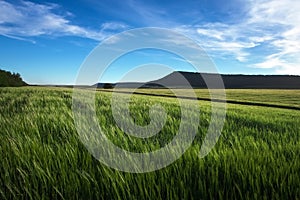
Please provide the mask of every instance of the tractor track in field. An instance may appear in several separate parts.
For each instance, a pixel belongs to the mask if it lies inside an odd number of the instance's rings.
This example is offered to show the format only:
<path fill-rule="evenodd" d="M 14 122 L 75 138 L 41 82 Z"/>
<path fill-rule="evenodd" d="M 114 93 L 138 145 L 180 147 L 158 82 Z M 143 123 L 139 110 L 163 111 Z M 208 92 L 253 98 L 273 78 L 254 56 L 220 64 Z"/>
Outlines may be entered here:
<path fill-rule="evenodd" d="M 300 110 L 300 107 L 285 105 L 271 104 L 259 102 L 247 102 L 231 100 L 218 99 L 214 99 L 198 97 L 197 96 L 196 100 L 207 101 L 218 102 L 223 103 L 227 103 L 240 105 L 257 106 L 264 107 L 277 108 L 295 110 Z M 178 98 L 191 100 L 195 100 L 195 98 L 186 96 L 176 96 L 164 94 L 142 93 L 144 92 L 134 92 L 133 94 L 141 95 L 146 96 L 164 97 L 171 98 Z M 97 91 L 108 92 L 114 92 L 124 94 L 131 94 L 131 92 L 125 91 L 116 91 L 101 89 L 97 89 Z"/>

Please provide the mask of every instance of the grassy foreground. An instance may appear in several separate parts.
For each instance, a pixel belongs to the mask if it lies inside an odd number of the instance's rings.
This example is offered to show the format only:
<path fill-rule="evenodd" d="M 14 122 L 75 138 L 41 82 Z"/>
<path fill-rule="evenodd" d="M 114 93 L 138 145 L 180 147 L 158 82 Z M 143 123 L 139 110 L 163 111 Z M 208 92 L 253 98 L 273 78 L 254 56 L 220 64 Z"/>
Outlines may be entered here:
<path fill-rule="evenodd" d="M 228 105 L 227 116 L 222 135 L 214 149 L 209 155 L 202 159 L 197 156 L 210 120 L 210 102 L 199 102 L 201 107 L 199 131 L 193 144 L 181 158 L 168 167 L 150 173 L 136 174 L 121 172 L 110 168 L 102 164 L 90 155 L 78 138 L 73 119 L 72 108 L 72 89 L 38 88 L 0 88 L 0 152 L 1 156 L 0 171 L 0 199 L 300 199 L 300 111 L 250 106 Z M 126 136 L 115 126 L 110 109 L 110 94 L 98 92 L 96 100 L 98 118 L 101 125 L 114 143 L 129 150 L 142 151 L 146 149 L 158 148 L 170 141 L 180 122 L 180 112 L 176 99 L 153 97 L 153 98 L 137 96 L 133 97 L 131 112 L 137 123 L 147 124 L 149 119 L 147 108 L 154 103 L 161 103 L 168 112 L 168 119 L 164 128 L 159 136 L 147 141 Z"/>

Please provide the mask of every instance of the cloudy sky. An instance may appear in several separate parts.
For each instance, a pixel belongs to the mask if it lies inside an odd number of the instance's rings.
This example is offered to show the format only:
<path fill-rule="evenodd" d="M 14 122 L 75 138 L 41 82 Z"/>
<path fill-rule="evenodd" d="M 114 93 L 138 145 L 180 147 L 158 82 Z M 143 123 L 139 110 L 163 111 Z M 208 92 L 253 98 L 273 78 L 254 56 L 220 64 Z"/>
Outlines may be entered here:
<path fill-rule="evenodd" d="M 127 0 L 122 1 L 114 0 L 87 0 L 65 1 L 52 0 L 46 1 L 0 0 L 0 68 L 11 71 L 19 72 L 28 83 L 47 84 L 70 84 L 74 83 L 79 69 L 85 58 L 101 41 L 117 33 L 135 28 L 148 27 L 159 27 L 171 29 L 180 32 L 193 39 L 202 47 L 213 60 L 220 73 L 239 74 L 291 74 L 300 75 L 300 1 L 284 0 L 211 0 L 173 1 L 151 0 L 147 1 Z M 146 62 L 159 62 L 157 54 L 164 55 L 158 51 L 149 51 L 144 53 L 145 59 L 139 54 L 139 64 Z M 126 59 L 117 67 L 129 69 L 136 59 L 133 55 Z M 178 63 L 171 62 L 163 64 L 173 65 L 175 70 L 189 70 Z M 117 71 L 104 81 L 118 81 Z"/>

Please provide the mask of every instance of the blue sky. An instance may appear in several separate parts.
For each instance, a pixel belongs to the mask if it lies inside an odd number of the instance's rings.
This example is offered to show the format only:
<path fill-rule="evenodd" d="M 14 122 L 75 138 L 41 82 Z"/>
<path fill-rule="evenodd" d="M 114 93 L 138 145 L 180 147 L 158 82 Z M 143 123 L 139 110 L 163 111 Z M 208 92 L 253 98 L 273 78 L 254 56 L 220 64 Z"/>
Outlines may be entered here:
<path fill-rule="evenodd" d="M 34 84 L 71 84 L 75 82 L 78 71 L 86 56 L 104 39 L 117 33 L 135 28 L 148 27 L 157 27 L 168 28 L 179 32 L 195 40 L 207 53 L 213 60 L 220 73 L 239 74 L 300 74 L 300 20 L 299 16 L 300 2 L 289 0 L 229 0 L 225 1 L 217 0 L 170 1 L 154 0 L 147 1 L 127 0 L 122 1 L 112 0 L 87 0 L 65 1 L 52 0 L 46 1 L 0 0 L 0 68 L 11 71 L 20 73 L 25 81 Z M 164 64 L 168 64 L 176 70 L 192 70 L 184 63 L 169 61 L 168 56 L 165 52 L 147 50 L 143 55 L 134 53 L 117 63 L 119 68 L 112 71 L 103 81 L 115 82 L 121 78 L 119 72 L 129 70 L 136 64 L 151 62 L 159 62 L 159 58 L 165 56 Z M 137 77 L 137 82 L 143 77 Z"/>

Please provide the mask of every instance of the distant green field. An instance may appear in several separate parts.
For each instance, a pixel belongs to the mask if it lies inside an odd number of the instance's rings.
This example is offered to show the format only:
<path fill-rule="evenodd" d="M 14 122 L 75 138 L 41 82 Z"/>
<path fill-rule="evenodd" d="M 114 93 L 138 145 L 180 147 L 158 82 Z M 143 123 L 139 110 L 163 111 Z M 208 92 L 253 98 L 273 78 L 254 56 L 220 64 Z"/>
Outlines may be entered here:
<path fill-rule="evenodd" d="M 246 102 L 255 102 L 271 104 L 282 105 L 287 105 L 291 106 L 300 107 L 300 90 L 296 90 L 272 89 L 226 89 L 225 91 L 227 100 L 230 100 Z M 186 89 L 173 89 L 178 91 L 185 96 L 191 96 L 191 93 L 194 92 L 197 97 L 204 98 L 210 98 L 209 91 L 206 89 L 196 89 L 192 90 Z M 168 89 L 137 89 L 136 92 L 155 94 L 174 95 L 172 91 Z M 129 89 L 117 89 L 122 91 L 126 91 Z"/>
<path fill-rule="evenodd" d="M 0 171 L 0 199 L 180 199 L 300 199 L 300 112 L 295 110 L 228 104 L 226 120 L 222 134 L 218 142 L 209 155 L 202 159 L 198 157 L 200 147 L 207 130 L 210 119 L 210 102 L 199 101 L 201 112 L 197 113 L 191 111 L 191 115 L 200 115 L 200 122 L 197 135 L 192 145 L 183 156 L 171 165 L 160 170 L 148 173 L 136 174 L 117 171 L 102 164 L 91 155 L 79 140 L 74 124 L 72 109 L 72 89 L 23 87 L 25 88 L 0 88 L 0 152 L 1 156 Z M 96 99 L 97 115 L 100 125 L 112 141 L 119 146 L 128 150 L 137 152 L 160 148 L 173 138 L 180 123 L 180 112 L 178 101 L 173 98 L 154 97 L 133 95 L 131 105 L 131 113 L 136 122 L 142 125 L 149 123 L 148 107 L 159 102 L 169 114 L 166 123 L 159 136 L 144 140 L 127 136 L 117 128 L 110 110 L 110 101 L 111 93 L 103 92 L 97 92 Z M 285 104 L 299 106 L 300 90 L 227 90 L 227 97 L 238 100 L 255 101 Z M 197 90 L 197 96 L 207 95 L 204 90 Z M 166 92 L 161 89 L 154 92 Z"/>

